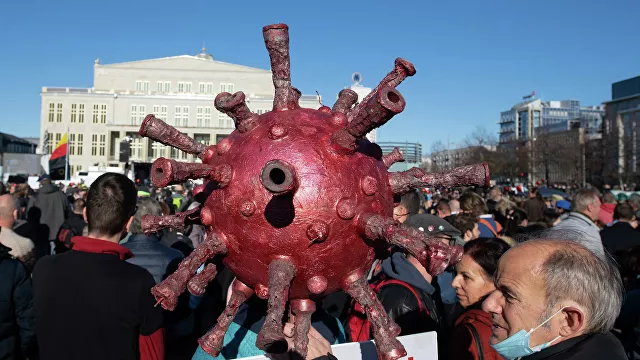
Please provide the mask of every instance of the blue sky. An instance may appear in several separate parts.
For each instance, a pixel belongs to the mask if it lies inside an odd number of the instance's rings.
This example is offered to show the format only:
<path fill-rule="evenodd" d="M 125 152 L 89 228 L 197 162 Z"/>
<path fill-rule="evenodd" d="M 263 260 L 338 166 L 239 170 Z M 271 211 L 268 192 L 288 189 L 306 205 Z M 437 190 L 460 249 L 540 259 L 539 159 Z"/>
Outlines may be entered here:
<path fill-rule="evenodd" d="M 534 90 L 546 100 L 577 99 L 590 106 L 610 99 L 611 83 L 640 74 L 640 1 L 545 0 L 532 2 L 510 0 L 410 1 L 138 1 L 37 0 L 4 2 L 0 15 L 0 130 L 20 136 L 37 136 L 40 122 L 40 90 L 42 86 L 92 87 L 93 61 L 100 56 L 101 63 L 109 63 L 197 53 L 205 40 L 209 51 L 218 60 L 269 69 L 269 59 L 263 43 L 261 26 L 282 21 L 290 26 L 293 84 L 307 94 L 318 92 L 331 104 L 340 89 L 350 84 L 351 73 L 357 71 L 363 74 L 363 84 L 372 87 L 392 68 L 395 57 L 404 57 L 415 64 L 418 73 L 398 88 L 408 102 L 405 111 L 379 130 L 379 141 L 420 141 L 426 153 L 435 140 L 460 141 L 479 124 L 495 132 L 500 113 Z"/>

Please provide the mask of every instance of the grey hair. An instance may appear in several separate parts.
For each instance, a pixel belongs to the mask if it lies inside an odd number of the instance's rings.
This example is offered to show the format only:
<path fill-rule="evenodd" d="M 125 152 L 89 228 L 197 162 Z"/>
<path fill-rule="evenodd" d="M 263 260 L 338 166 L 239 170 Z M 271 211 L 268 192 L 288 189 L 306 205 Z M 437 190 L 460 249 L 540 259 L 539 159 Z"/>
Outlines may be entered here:
<path fill-rule="evenodd" d="M 616 265 L 610 256 L 601 257 L 595 254 L 577 241 L 580 233 L 569 231 L 548 231 L 538 235 L 536 240 L 531 241 L 552 248 L 551 252 L 540 268 L 540 274 L 544 277 L 546 288 L 547 308 L 541 316 L 541 323 L 558 311 L 557 306 L 564 301 L 570 300 L 582 306 L 586 314 L 584 333 L 606 333 L 612 329 L 621 309 L 624 292 L 622 280 Z"/>
<path fill-rule="evenodd" d="M 157 216 L 162 215 L 162 209 L 157 201 L 146 197 L 142 197 L 137 200 L 137 210 L 130 227 L 130 232 L 133 234 L 143 233 L 141 225 L 141 220 L 143 216 L 147 214 Z"/>
<path fill-rule="evenodd" d="M 635 210 L 638 210 L 640 207 L 640 195 L 636 194 L 638 193 L 634 193 L 630 195 L 627 201 Z"/>
<path fill-rule="evenodd" d="M 598 190 L 594 189 L 582 189 L 574 196 L 573 209 L 578 212 L 584 212 L 588 206 L 593 204 L 598 199 L 599 195 Z"/>

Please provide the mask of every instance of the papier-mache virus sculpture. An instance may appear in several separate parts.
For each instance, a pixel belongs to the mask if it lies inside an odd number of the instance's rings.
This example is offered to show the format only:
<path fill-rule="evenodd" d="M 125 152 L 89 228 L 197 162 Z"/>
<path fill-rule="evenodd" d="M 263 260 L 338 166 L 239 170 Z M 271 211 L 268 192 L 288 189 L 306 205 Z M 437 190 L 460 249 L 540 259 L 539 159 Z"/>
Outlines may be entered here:
<path fill-rule="evenodd" d="M 315 301 L 332 292 L 343 290 L 360 303 L 370 319 L 379 356 L 383 359 L 397 359 L 407 354 L 397 338 L 401 330 L 388 316 L 367 283 L 367 274 L 377 256 L 384 256 L 391 245 L 400 246 L 417 258 L 430 274 L 435 275 L 461 259 L 462 247 L 448 245 L 418 230 L 397 223 L 391 217 L 394 206 L 394 198 L 418 188 L 466 185 L 487 185 L 489 173 L 486 164 L 460 167 L 446 173 L 426 174 L 418 168 L 396 173 L 387 172 L 391 165 L 404 159 L 398 150 L 383 156 L 380 147 L 366 140 L 365 135 L 405 109 L 405 100 L 395 88 L 407 77 L 415 74 L 415 67 L 403 58 L 396 59 L 394 68 L 369 95 L 357 104 L 357 94 L 351 90 L 342 90 L 333 108 L 323 106 L 319 110 L 299 108 L 300 91 L 291 86 L 288 26 L 283 24 L 264 26 L 263 35 L 270 58 L 275 90 L 273 110 L 261 115 L 253 114 L 247 106 L 243 92 L 219 94 L 215 99 L 215 107 L 235 120 L 236 130 L 216 145 L 204 146 L 152 115 L 146 117 L 140 129 L 140 134 L 198 157 L 203 163 L 183 163 L 163 158 L 156 159 L 152 167 L 151 176 L 154 186 L 161 187 L 201 178 L 205 180 L 192 191 L 202 206 L 173 216 L 144 216 L 142 223 L 145 232 L 155 232 L 163 228 L 178 228 L 190 223 L 202 223 L 207 229 L 207 239 L 181 262 L 178 269 L 151 291 L 163 308 L 173 311 L 179 295 L 186 290 L 195 295 L 203 294 L 206 286 L 216 275 L 216 266 L 210 263 L 198 274 L 197 269 L 215 256 L 224 256 L 223 262 L 236 276 L 229 301 L 216 326 L 198 341 L 207 353 L 216 356 L 222 349 L 224 335 L 241 304 L 254 294 L 268 301 L 268 313 L 257 339 L 257 346 L 267 352 L 286 351 L 282 320 L 288 304 L 295 319 L 294 350 L 304 358 L 307 351 L 311 315 L 316 309 Z"/>

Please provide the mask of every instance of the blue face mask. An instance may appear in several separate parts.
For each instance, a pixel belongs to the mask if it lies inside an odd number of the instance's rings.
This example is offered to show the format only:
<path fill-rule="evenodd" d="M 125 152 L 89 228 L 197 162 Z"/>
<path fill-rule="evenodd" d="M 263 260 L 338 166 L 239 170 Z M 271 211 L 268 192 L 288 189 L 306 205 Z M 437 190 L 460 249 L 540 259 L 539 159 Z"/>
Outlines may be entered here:
<path fill-rule="evenodd" d="M 561 335 L 548 342 L 530 348 L 530 337 L 533 332 L 545 324 L 562 311 L 566 307 L 563 307 L 542 323 L 528 332 L 523 329 L 502 341 L 496 344 L 490 345 L 503 357 L 510 360 L 529 355 L 540 351 L 546 348 L 561 337 Z"/>

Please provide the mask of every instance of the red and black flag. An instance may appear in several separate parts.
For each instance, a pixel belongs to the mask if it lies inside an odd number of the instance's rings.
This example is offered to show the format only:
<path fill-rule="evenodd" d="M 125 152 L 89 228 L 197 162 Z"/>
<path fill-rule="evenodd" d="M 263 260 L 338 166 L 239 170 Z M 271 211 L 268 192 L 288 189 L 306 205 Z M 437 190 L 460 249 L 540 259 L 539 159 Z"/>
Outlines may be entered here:
<path fill-rule="evenodd" d="M 58 143 L 49 160 L 49 174 L 52 180 L 65 180 L 66 164 L 66 160 L 68 148 L 68 138 L 66 132 Z"/>

